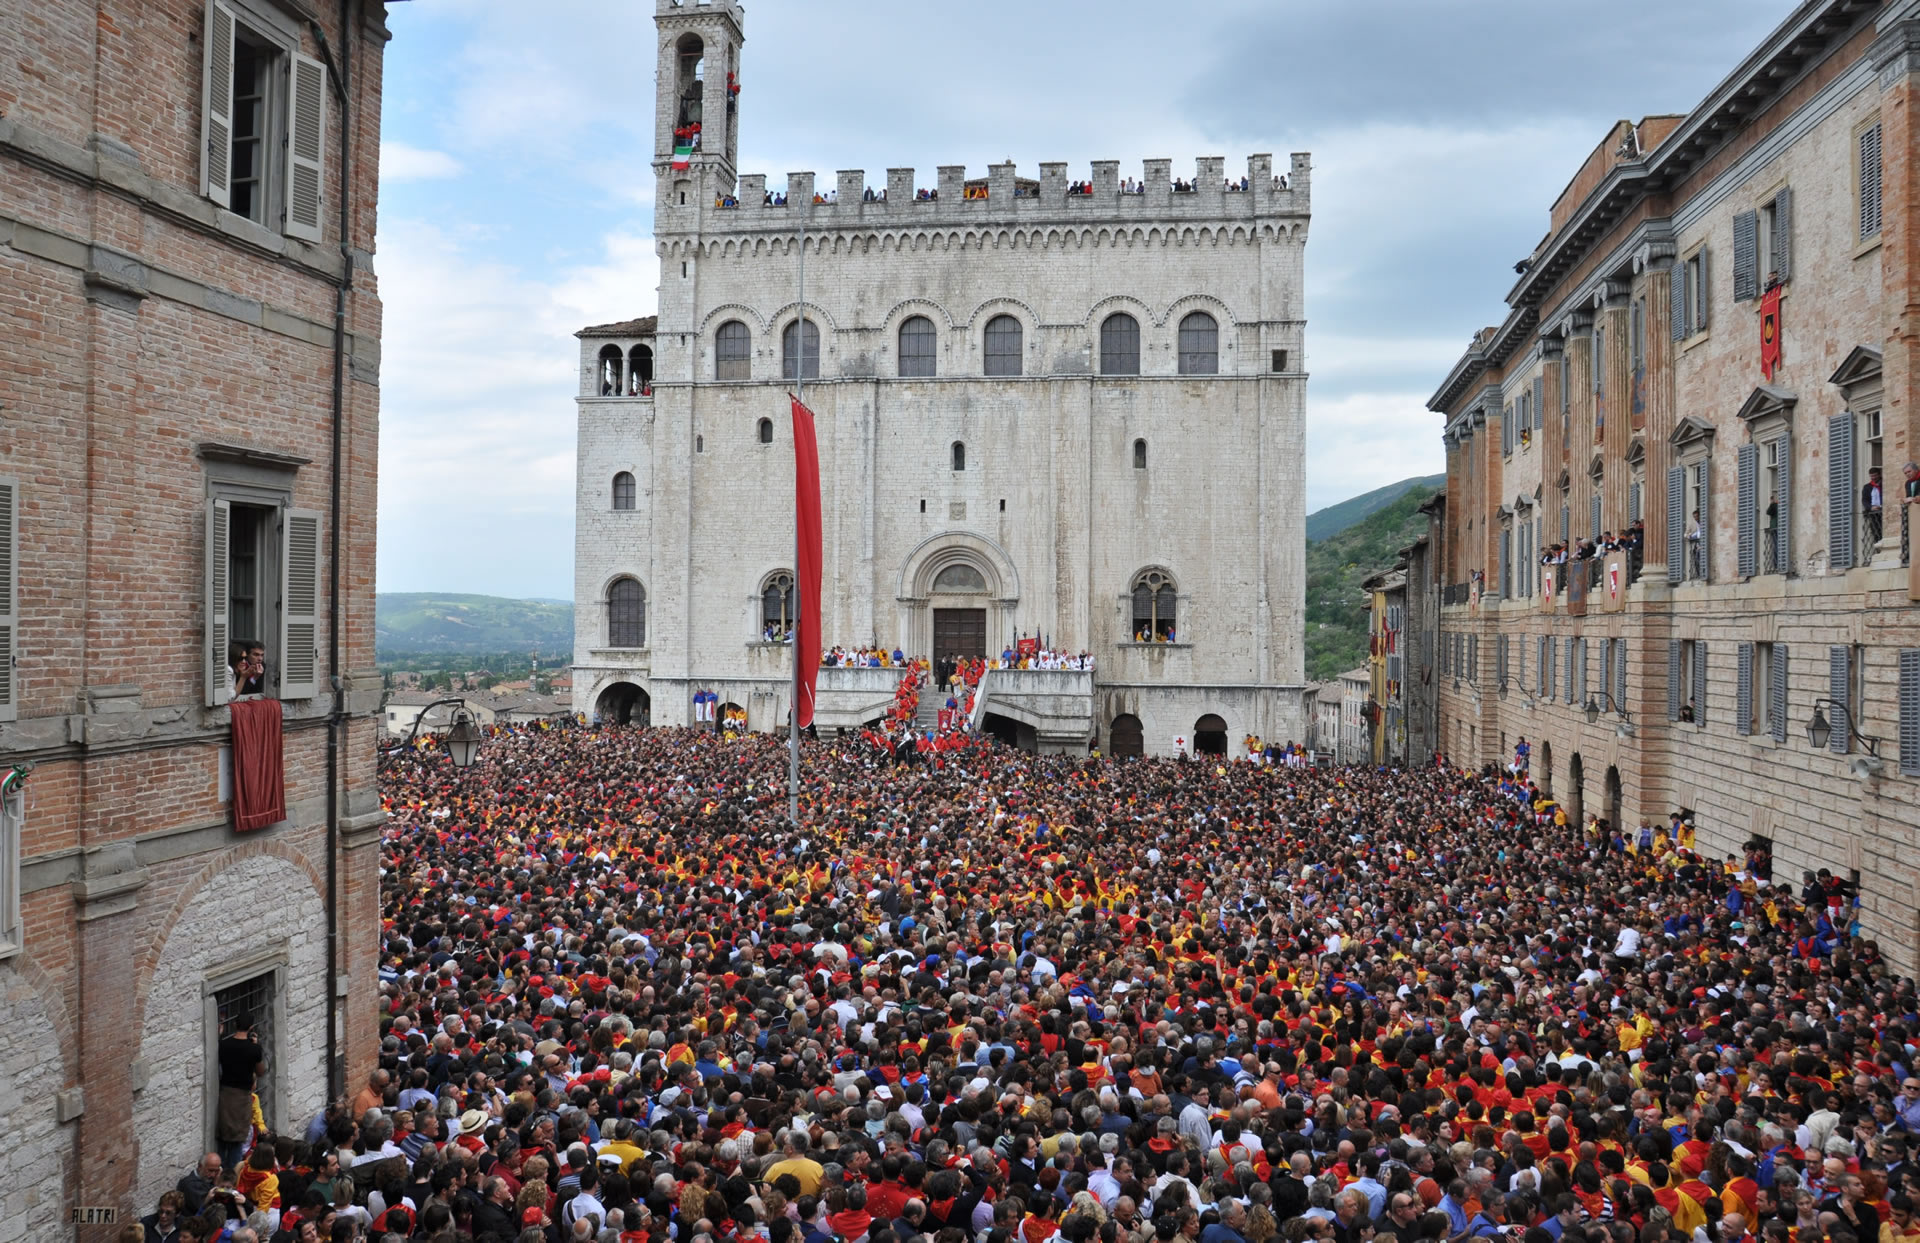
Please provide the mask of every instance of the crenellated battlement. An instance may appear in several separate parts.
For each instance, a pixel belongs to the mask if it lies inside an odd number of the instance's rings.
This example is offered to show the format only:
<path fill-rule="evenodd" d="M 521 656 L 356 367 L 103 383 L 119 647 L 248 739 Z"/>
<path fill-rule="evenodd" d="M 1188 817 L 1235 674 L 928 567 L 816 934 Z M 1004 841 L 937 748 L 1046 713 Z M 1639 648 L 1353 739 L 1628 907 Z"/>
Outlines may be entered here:
<path fill-rule="evenodd" d="M 889 168 L 883 184 L 871 184 L 864 170 L 841 170 L 827 183 L 810 171 L 789 173 L 784 186 L 770 188 L 765 174 L 743 174 L 735 187 L 721 171 L 705 166 L 680 175 L 689 186 L 685 203 L 667 201 L 656 217 L 657 234 L 789 230 L 803 211 L 809 228 L 825 231 L 852 227 L 965 226 L 1092 222 L 1149 223 L 1309 216 L 1311 211 L 1311 158 L 1303 152 L 1292 154 L 1288 169 L 1276 173 L 1271 154 L 1249 155 L 1243 176 L 1227 178 L 1224 157 L 1198 157 L 1191 178 L 1175 176 L 1171 159 L 1145 159 L 1139 178 L 1121 175 L 1120 161 L 1094 161 L 1086 178 L 1070 178 L 1066 162 L 1041 163 L 1038 178 L 1022 177 L 1012 162 L 989 165 L 985 177 L 970 178 L 964 165 L 940 165 L 932 185 L 921 184 L 914 168 Z"/>

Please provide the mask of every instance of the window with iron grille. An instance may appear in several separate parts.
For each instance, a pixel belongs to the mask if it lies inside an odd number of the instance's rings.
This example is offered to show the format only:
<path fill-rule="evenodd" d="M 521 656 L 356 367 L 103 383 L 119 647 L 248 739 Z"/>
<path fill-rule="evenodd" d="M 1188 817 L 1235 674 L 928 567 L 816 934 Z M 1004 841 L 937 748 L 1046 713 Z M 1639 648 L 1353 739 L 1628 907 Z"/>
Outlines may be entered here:
<path fill-rule="evenodd" d="M 902 323 L 899 332 L 899 375 L 904 378 L 932 377 L 936 375 L 937 334 L 933 322 L 925 316 L 912 316 Z"/>
<path fill-rule="evenodd" d="M 1194 311 L 1185 316 L 1180 323 L 1178 331 L 1179 359 L 1179 373 L 1185 375 L 1209 375 L 1218 373 L 1218 329 L 1216 320 L 1206 312 Z"/>
<path fill-rule="evenodd" d="M 1100 371 L 1103 376 L 1136 376 L 1140 374 L 1140 338 L 1138 322 L 1133 316 L 1122 311 L 1108 316 L 1102 323 L 1100 334 Z"/>
<path fill-rule="evenodd" d="M 1010 315 L 1003 314 L 994 317 L 986 324 L 983 335 L 983 374 L 992 377 L 1016 377 L 1023 374 L 1023 328 L 1019 320 Z"/>

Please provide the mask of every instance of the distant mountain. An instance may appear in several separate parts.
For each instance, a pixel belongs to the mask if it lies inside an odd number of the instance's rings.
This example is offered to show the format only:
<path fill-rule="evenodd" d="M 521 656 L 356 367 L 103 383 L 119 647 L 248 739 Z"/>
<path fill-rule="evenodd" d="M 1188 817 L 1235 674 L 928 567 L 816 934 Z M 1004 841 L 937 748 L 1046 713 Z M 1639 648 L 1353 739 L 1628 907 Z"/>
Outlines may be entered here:
<path fill-rule="evenodd" d="M 431 593 L 377 593 L 376 598 L 376 646 L 378 652 L 445 652 L 449 653 L 538 652 L 545 658 L 571 659 L 573 639 L 573 606 L 570 602 L 513 599 L 471 594 Z"/>
<path fill-rule="evenodd" d="M 1424 489 L 1429 493 L 1444 485 L 1445 474 L 1409 478 L 1327 507 L 1308 516 L 1306 520 L 1305 538 L 1309 543 L 1330 537 L 1386 507 L 1412 489 Z"/>
<path fill-rule="evenodd" d="M 1360 584 L 1366 579 L 1393 566 L 1401 550 L 1427 531 L 1427 519 L 1417 508 L 1444 485 L 1444 475 L 1425 480 L 1408 480 L 1320 512 L 1324 515 L 1397 489 L 1400 494 L 1327 537 L 1309 541 L 1306 547 L 1306 675 L 1313 681 L 1326 681 L 1362 663 L 1367 655 L 1367 614 Z"/>

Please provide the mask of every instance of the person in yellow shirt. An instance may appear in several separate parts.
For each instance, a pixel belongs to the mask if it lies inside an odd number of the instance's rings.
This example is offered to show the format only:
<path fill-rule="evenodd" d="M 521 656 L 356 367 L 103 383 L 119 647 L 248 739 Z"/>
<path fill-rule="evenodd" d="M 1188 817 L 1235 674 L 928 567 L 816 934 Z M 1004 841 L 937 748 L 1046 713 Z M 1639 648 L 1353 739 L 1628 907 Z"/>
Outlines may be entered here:
<path fill-rule="evenodd" d="M 793 1174 L 800 1185 L 800 1193 L 804 1196 L 818 1195 L 825 1174 L 822 1165 L 808 1156 L 809 1138 L 805 1130 L 793 1126 L 785 1134 L 782 1159 L 771 1166 L 763 1175 L 763 1180 L 771 1186 L 782 1174 Z"/>
<path fill-rule="evenodd" d="M 647 1152 L 632 1142 L 635 1125 L 631 1119 L 620 1119 L 614 1127 L 615 1139 L 601 1144 L 598 1151 L 602 1154 L 615 1156 L 620 1159 L 622 1173 L 626 1174 L 635 1161 L 643 1159 Z"/>

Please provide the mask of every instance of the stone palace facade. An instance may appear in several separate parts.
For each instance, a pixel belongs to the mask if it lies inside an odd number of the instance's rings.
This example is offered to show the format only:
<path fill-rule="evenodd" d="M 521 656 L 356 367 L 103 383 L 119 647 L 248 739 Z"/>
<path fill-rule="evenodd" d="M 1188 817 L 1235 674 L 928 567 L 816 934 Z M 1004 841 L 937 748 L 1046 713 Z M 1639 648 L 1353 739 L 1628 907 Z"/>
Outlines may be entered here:
<path fill-rule="evenodd" d="M 924 187 L 909 168 L 888 169 L 883 188 L 851 169 L 828 185 L 794 172 L 782 192 L 736 170 L 743 12 L 732 0 L 695 5 L 658 0 L 657 180 L 658 316 L 580 332 L 574 705 L 579 711 L 670 725 L 691 721 L 696 691 L 746 709 L 753 729 L 777 728 L 787 717 L 789 650 L 767 639 L 791 618 L 793 461 L 787 394 L 802 380 L 818 425 L 825 513 L 824 645 L 872 643 L 930 656 L 998 653 L 1021 634 L 1097 658 L 1094 679 L 1065 709 L 1012 698 L 989 708 L 1012 721 L 1007 734 L 1043 748 L 1167 752 L 1179 736 L 1211 746 L 1254 732 L 1278 740 L 1303 737 L 1304 252 L 1311 203 L 1307 155 L 1278 170 L 1261 154 L 1229 177 L 1222 158 L 1199 158 L 1189 183 L 1160 159 L 1123 183 L 1117 162 L 1094 162 L 1085 181 L 1050 162 L 1031 180 L 1004 163 L 977 180 L 951 165 Z M 828 683 L 822 686 L 823 723 L 850 724 L 886 699 Z"/>

